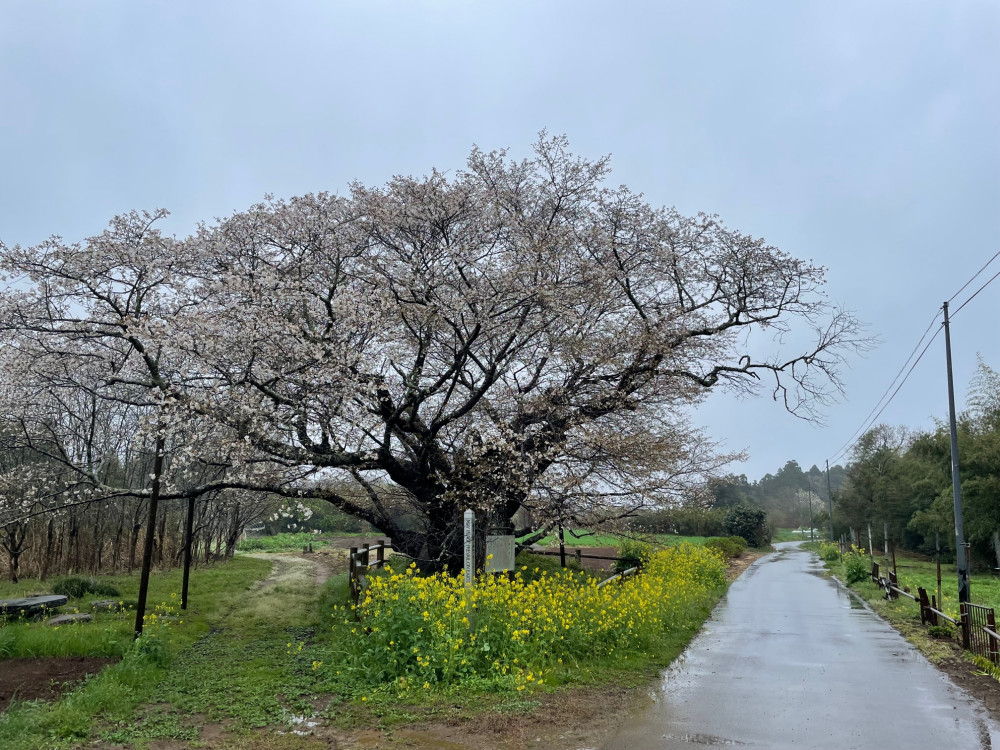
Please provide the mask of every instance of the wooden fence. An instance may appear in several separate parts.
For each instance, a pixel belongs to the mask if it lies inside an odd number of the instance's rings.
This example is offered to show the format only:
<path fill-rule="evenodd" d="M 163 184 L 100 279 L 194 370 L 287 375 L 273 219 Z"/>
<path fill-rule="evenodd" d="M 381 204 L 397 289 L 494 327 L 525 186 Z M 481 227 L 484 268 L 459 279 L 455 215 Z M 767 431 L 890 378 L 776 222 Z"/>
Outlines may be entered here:
<path fill-rule="evenodd" d="M 580 549 L 575 549 L 572 555 L 579 566 L 582 559 L 589 559 L 611 561 L 617 561 L 620 559 L 615 556 L 608 556 L 588 554 L 582 553 Z M 526 550 L 532 554 L 561 557 L 568 556 L 556 550 L 543 550 L 531 548 Z"/>
<path fill-rule="evenodd" d="M 351 547 L 349 551 L 349 586 L 352 603 L 356 605 L 368 582 L 367 577 L 370 570 L 383 567 L 386 561 L 385 552 L 393 549 L 391 543 L 387 540 L 381 540 L 375 545 L 364 544 L 360 547 Z M 639 572 L 640 567 L 632 567 L 598 583 L 598 588 L 615 581 L 621 583 L 627 578 Z M 582 558 L 616 561 L 620 558 L 594 555 L 582 554 L 577 549 L 576 554 L 577 562 Z M 559 555 L 559 552 L 540 551 L 532 550 L 532 554 Z M 371 560 L 374 554 L 376 559 Z"/>
<path fill-rule="evenodd" d="M 370 570 L 383 567 L 385 563 L 385 549 L 392 549 L 391 543 L 387 540 L 380 540 L 376 545 L 364 544 L 361 548 L 351 547 L 349 551 L 349 585 L 351 600 L 356 605 L 359 600 L 361 593 L 367 585 L 367 575 Z M 376 556 L 374 561 L 370 560 L 373 552 Z"/>
<path fill-rule="evenodd" d="M 921 625 L 938 626 L 942 619 L 958 629 L 962 648 L 989 660 L 994 664 L 1000 664 L 1000 635 L 997 630 L 994 608 L 961 601 L 959 617 L 957 620 L 949 616 L 942 611 L 936 595 L 930 594 L 922 587 L 918 587 L 916 596 L 900 588 L 895 571 L 889 571 L 886 577 L 881 576 L 878 563 L 872 562 L 871 580 L 885 590 L 887 599 L 893 600 L 903 596 L 915 601 L 919 607 Z"/>

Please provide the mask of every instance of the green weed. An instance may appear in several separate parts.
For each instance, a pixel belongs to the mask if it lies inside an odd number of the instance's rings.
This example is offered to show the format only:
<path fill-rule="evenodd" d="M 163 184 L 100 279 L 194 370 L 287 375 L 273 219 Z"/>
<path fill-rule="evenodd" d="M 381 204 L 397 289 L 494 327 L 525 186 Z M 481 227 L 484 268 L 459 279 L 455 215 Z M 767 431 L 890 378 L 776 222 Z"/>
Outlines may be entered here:
<path fill-rule="evenodd" d="M 237 550 L 243 552 L 293 552 L 300 551 L 306 546 L 311 544 L 314 550 L 326 546 L 327 542 L 317 538 L 315 534 L 302 532 L 298 533 L 289 533 L 285 532 L 269 536 L 250 537 L 237 543 Z"/>

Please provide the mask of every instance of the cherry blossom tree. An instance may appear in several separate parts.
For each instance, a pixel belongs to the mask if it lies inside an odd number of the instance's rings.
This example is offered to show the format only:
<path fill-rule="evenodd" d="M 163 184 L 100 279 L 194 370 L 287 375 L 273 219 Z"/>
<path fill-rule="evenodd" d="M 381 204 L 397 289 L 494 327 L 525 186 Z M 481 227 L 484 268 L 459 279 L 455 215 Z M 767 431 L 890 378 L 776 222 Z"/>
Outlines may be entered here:
<path fill-rule="evenodd" d="M 528 507 L 539 524 L 599 522 L 684 498 L 728 460 L 690 420 L 695 406 L 714 388 L 744 394 L 765 391 L 793 413 L 809 418 L 839 390 L 838 369 L 847 354 L 866 344 L 857 320 L 825 299 L 823 269 L 723 225 L 719 218 L 655 208 L 627 188 L 608 185 L 609 159 L 589 160 L 570 154 L 566 138 L 542 136 L 526 161 L 474 148 L 464 171 L 395 178 L 380 189 L 354 184 L 347 196 L 320 194 L 262 203 L 177 240 L 156 229 L 164 211 L 118 216 L 104 233 L 76 245 L 54 238 L 33 248 L 0 247 L 0 263 L 12 285 L 0 301 L 6 358 L 0 403 L 37 427 L 53 417 L 53 394 L 74 392 L 136 409 L 148 440 L 161 431 L 173 448 L 160 493 L 169 500 L 228 488 L 321 499 L 389 534 L 404 552 L 437 565 L 460 560 L 460 514 L 470 506 L 496 526 L 508 526 L 517 510 Z M 65 456 L 61 462 L 93 497 L 121 491 L 103 481 L 97 468 L 107 456 Z"/>

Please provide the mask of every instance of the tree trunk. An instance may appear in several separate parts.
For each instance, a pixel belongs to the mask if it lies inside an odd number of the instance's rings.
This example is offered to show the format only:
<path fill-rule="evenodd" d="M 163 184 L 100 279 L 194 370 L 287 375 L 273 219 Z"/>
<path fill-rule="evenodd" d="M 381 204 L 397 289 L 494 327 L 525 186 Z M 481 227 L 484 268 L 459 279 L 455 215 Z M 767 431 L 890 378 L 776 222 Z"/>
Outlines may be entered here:
<path fill-rule="evenodd" d="M 94 513 L 94 521 L 92 529 L 93 540 L 92 571 L 94 575 L 98 574 L 102 565 L 103 539 L 103 531 L 102 516 L 99 506 Z"/>
<path fill-rule="evenodd" d="M 59 528 L 59 532 L 57 538 L 55 552 L 53 556 L 55 563 L 56 570 L 60 570 L 64 551 L 65 525 L 60 523 Z"/>
<path fill-rule="evenodd" d="M 9 572 L 12 582 L 18 583 L 19 560 L 24 548 L 28 527 L 26 522 L 18 522 L 3 529 L 3 536 L 0 545 L 8 552 Z"/>
<path fill-rule="evenodd" d="M 225 559 L 231 559 L 234 555 L 242 528 L 240 521 L 240 503 L 237 502 L 234 506 L 232 513 L 230 515 L 230 521 L 227 532 L 225 551 Z"/>
<path fill-rule="evenodd" d="M 142 528 L 141 523 L 141 519 L 143 503 L 139 501 L 136 505 L 132 520 L 132 526 L 129 543 L 128 572 L 130 572 L 134 569 L 137 552 L 137 548 L 139 536 L 139 532 Z"/>
<path fill-rule="evenodd" d="M 13 551 L 9 553 L 9 561 L 11 581 L 14 583 L 18 583 L 19 560 L 21 553 L 20 551 L 14 552 Z"/>
<path fill-rule="evenodd" d="M 124 512 L 119 517 L 119 522 L 117 526 L 112 545 L 112 568 L 115 572 L 121 568 L 122 546 L 124 527 Z"/>
<path fill-rule="evenodd" d="M 45 580 L 49 571 L 52 559 L 54 548 L 54 521 L 49 519 L 46 526 L 46 542 L 44 554 L 41 563 L 39 575 L 40 580 Z"/>
<path fill-rule="evenodd" d="M 164 512 L 160 515 L 157 535 L 158 543 L 156 547 L 156 558 L 157 564 L 162 566 L 163 562 L 166 543 L 165 535 L 166 529 L 166 522 L 167 510 L 165 508 Z"/>

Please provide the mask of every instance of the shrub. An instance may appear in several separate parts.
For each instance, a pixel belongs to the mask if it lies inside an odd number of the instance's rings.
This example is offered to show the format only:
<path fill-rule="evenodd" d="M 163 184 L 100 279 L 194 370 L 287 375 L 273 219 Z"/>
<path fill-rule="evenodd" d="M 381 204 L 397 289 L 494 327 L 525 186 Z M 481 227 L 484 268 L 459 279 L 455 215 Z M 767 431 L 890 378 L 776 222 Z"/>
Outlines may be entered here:
<path fill-rule="evenodd" d="M 927 632 L 931 637 L 939 639 L 952 639 L 956 635 L 951 625 L 943 624 L 941 625 L 932 625 L 927 628 Z"/>
<path fill-rule="evenodd" d="M 770 544 L 771 532 L 766 521 L 766 512 L 760 507 L 747 503 L 740 503 L 731 507 L 727 513 L 725 520 L 725 527 L 728 534 L 742 537 L 751 547 L 762 547 Z"/>
<path fill-rule="evenodd" d="M 72 598 L 79 598 L 91 594 L 102 596 L 116 597 L 120 596 L 119 590 L 109 584 L 99 582 L 93 578 L 69 577 L 60 580 L 51 587 L 54 594 L 63 595 Z"/>
<path fill-rule="evenodd" d="M 820 542 L 819 554 L 824 561 L 831 562 L 838 560 L 840 556 L 839 547 L 837 544 L 826 542 Z"/>
<path fill-rule="evenodd" d="M 414 564 L 402 571 L 389 568 L 388 575 L 373 577 L 357 609 L 363 628 L 348 614 L 343 625 L 355 629 L 350 642 L 359 673 L 378 683 L 393 683 L 399 690 L 465 683 L 493 684 L 498 687 L 522 689 L 543 679 L 544 669 L 565 659 L 588 661 L 603 657 L 643 653 L 666 641 L 675 630 L 695 627 L 725 582 L 725 564 L 702 546 L 683 544 L 653 554 L 641 574 L 601 588 L 586 573 L 563 570 L 528 581 L 523 568 L 513 578 L 480 575 L 470 589 L 463 587 L 463 580 L 440 573 L 422 578 Z"/>
<path fill-rule="evenodd" d="M 736 536 L 728 537 L 712 537 L 705 541 L 705 547 L 718 552 L 725 558 L 730 559 L 739 557 L 747 547 L 747 543 L 742 537 Z"/>
<path fill-rule="evenodd" d="M 852 545 L 851 550 L 843 556 L 844 575 L 847 583 L 851 584 L 865 580 L 869 578 L 871 573 L 870 561 L 864 550 Z"/>
<path fill-rule="evenodd" d="M 702 508 L 689 506 L 646 512 L 632 519 L 630 523 L 632 530 L 643 533 L 667 533 L 685 536 L 718 536 L 725 533 L 724 523 L 726 511 L 720 508 Z"/>
<path fill-rule="evenodd" d="M 515 556 L 515 565 L 517 569 L 522 570 L 526 580 L 533 580 L 545 574 L 551 575 L 563 571 L 559 556 L 534 554 L 527 551 L 522 551 Z M 570 551 L 566 553 L 567 569 L 580 570 L 580 566 L 576 562 L 574 554 Z"/>
<path fill-rule="evenodd" d="M 618 549 L 618 558 L 615 563 L 615 571 L 619 573 L 634 567 L 641 567 L 645 565 L 651 557 L 653 553 L 653 547 L 648 543 L 638 540 L 624 538 L 619 542 Z"/>

